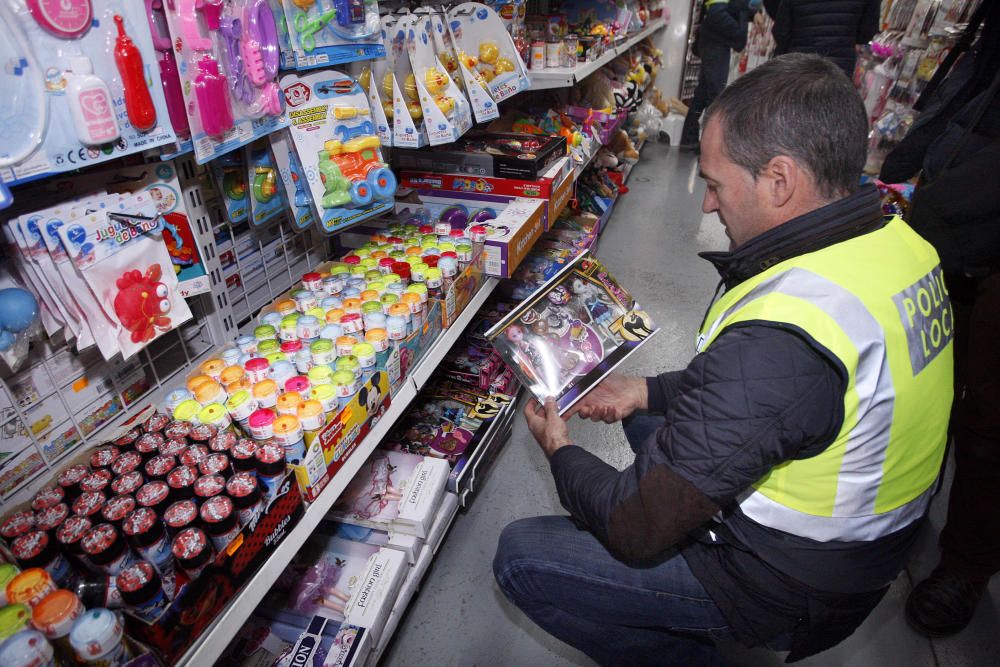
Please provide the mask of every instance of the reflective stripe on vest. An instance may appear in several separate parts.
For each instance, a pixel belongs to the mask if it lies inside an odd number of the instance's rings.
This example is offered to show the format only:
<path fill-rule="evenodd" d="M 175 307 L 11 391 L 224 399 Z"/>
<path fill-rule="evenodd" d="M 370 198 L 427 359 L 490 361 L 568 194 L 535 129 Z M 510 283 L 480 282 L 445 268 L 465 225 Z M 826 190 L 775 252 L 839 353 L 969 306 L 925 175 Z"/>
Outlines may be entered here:
<path fill-rule="evenodd" d="M 730 325 L 740 321 L 769 321 L 791 325 L 840 359 L 849 374 L 842 429 L 828 449 L 813 458 L 782 462 L 752 488 L 740 502 L 741 511 L 756 522 L 819 541 L 871 540 L 903 527 L 924 514 L 943 451 L 951 396 L 951 335 L 934 346 L 913 337 L 925 309 L 931 311 L 930 291 L 937 285 L 935 308 L 947 322 L 951 312 L 934 251 L 900 220 L 893 220 L 882 229 L 781 263 L 752 278 L 725 294 L 710 310 L 697 343 L 698 351 L 703 351 Z M 908 392 L 903 415 L 898 413 L 897 390 Z M 946 356 L 926 374 L 921 372 L 942 352 Z M 886 474 L 887 455 L 891 445 L 897 449 Z M 869 269 L 861 274 L 855 271 L 853 259 Z M 843 286 L 852 282 L 857 293 Z M 867 284 L 859 275 L 871 274 Z"/>

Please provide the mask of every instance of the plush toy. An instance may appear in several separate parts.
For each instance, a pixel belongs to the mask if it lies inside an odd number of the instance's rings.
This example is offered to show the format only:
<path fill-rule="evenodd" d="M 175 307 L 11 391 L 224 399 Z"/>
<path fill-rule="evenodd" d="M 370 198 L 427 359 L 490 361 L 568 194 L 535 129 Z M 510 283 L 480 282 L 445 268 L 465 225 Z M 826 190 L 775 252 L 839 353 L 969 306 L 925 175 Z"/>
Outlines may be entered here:
<path fill-rule="evenodd" d="M 166 285 L 159 281 L 162 275 L 160 265 L 152 264 L 144 274 L 137 270 L 126 271 L 116 282 L 119 291 L 114 300 L 114 310 L 123 327 L 131 333 L 131 340 L 136 343 L 152 340 L 156 335 L 156 328 L 165 329 L 170 328 L 171 320 L 164 316 L 171 308 Z"/>
<path fill-rule="evenodd" d="M 613 169 L 617 167 L 620 162 L 613 152 L 606 147 L 602 147 L 595 156 L 594 163 L 597 167 L 604 168 Z"/>
<path fill-rule="evenodd" d="M 619 129 L 611 136 L 608 147 L 620 158 L 635 160 L 639 158 L 639 154 L 627 132 L 623 129 Z"/>

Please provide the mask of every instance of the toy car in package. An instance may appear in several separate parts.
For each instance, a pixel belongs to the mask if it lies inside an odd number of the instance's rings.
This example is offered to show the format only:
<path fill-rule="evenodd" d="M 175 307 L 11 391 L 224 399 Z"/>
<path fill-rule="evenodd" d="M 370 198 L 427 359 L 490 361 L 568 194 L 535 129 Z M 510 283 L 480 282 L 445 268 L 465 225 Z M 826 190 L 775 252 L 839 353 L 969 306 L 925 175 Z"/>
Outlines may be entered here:
<path fill-rule="evenodd" d="M 285 75 L 281 83 L 288 105 L 289 135 L 303 170 L 303 174 L 315 209 L 315 217 L 322 232 L 329 234 L 346 226 L 390 211 L 397 184 L 396 178 L 383 159 L 365 92 L 353 78 L 336 71 L 327 70 Z"/>
<path fill-rule="evenodd" d="M 520 380 L 539 401 L 554 398 L 561 414 L 583 397 L 628 356 L 659 330 L 635 300 L 590 253 L 584 253 L 564 268 L 487 333 L 487 337 Z"/>

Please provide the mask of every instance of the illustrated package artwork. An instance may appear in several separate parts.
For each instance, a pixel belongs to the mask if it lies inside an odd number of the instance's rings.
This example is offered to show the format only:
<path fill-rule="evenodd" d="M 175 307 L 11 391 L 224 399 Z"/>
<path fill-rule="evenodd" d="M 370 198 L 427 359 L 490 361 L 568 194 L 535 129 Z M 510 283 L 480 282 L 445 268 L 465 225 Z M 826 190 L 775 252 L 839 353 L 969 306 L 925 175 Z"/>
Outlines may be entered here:
<path fill-rule="evenodd" d="M 561 415 L 658 330 L 650 318 L 630 295 L 591 254 L 585 253 L 569 264 L 488 332 L 487 336 L 507 364 L 537 399 L 555 398 Z"/>

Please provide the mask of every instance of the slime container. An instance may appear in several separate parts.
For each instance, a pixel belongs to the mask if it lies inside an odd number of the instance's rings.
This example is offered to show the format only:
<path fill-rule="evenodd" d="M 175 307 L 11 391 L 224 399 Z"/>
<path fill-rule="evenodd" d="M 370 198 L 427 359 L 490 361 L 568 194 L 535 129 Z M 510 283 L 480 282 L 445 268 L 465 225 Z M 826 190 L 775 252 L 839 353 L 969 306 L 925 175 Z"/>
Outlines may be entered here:
<path fill-rule="evenodd" d="M 103 667 L 115 667 L 125 664 L 131 657 L 123 641 L 124 627 L 120 616 L 109 609 L 95 608 L 87 611 L 75 621 L 70 633 L 70 642 L 78 658 L 91 665 Z"/>
<path fill-rule="evenodd" d="M 116 578 L 116 584 L 125 605 L 133 615 L 148 623 L 156 621 L 163 613 L 169 605 L 170 599 L 164 590 L 162 579 L 156 568 L 150 563 L 146 561 L 140 561 L 124 569 Z"/>
<path fill-rule="evenodd" d="M 217 552 L 224 551 L 240 531 L 237 512 L 232 499 L 225 495 L 218 495 L 209 499 L 202 504 L 200 510 L 200 515 L 204 531 L 211 540 Z"/>

